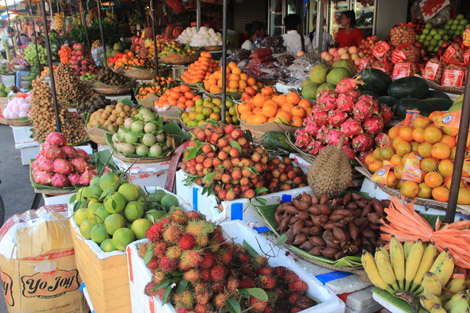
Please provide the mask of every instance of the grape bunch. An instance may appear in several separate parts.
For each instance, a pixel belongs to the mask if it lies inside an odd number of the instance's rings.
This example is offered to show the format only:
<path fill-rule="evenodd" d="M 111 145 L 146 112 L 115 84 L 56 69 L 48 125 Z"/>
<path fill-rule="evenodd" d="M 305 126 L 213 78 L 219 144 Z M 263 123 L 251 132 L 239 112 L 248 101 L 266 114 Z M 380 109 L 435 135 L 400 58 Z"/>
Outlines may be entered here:
<path fill-rule="evenodd" d="M 29 44 L 24 51 L 24 59 L 32 66 L 37 66 L 37 58 L 36 53 L 35 44 Z M 38 45 L 39 62 L 43 65 L 47 65 L 47 52 L 45 48 L 40 45 Z"/>

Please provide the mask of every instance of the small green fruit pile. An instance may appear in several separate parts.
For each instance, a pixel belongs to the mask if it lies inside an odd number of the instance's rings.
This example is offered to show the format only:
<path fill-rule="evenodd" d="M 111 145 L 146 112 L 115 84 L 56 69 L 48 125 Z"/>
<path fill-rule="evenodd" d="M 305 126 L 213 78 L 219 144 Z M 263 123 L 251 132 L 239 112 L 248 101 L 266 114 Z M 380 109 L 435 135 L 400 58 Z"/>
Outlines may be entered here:
<path fill-rule="evenodd" d="M 456 36 L 462 36 L 465 30 L 470 27 L 470 23 L 462 14 L 458 14 L 455 19 L 449 19 L 443 28 L 437 30 L 431 23 L 427 23 L 423 31 L 420 35 L 417 35 L 417 39 L 423 44 L 423 48 L 429 53 L 435 53 L 441 46 L 444 41 L 453 41 Z"/>
<path fill-rule="evenodd" d="M 213 122 L 218 122 L 221 120 L 222 104 L 221 99 L 217 98 L 212 98 L 208 97 L 204 99 L 199 99 L 195 102 L 195 106 L 191 107 L 190 112 L 182 112 L 181 117 L 183 123 L 191 127 L 196 127 L 210 121 Z M 235 105 L 232 100 L 226 99 L 226 123 L 229 124 L 238 125 L 239 121 L 237 117 Z"/>

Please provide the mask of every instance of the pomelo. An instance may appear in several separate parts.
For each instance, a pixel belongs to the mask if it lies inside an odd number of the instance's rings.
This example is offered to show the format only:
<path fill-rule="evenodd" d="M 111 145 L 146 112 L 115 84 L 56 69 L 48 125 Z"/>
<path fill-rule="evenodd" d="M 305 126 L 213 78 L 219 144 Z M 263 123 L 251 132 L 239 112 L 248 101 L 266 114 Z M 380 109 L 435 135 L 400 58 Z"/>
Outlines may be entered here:
<path fill-rule="evenodd" d="M 168 194 L 162 198 L 161 203 L 162 207 L 167 211 L 173 206 L 178 206 L 179 204 L 178 200 L 175 196 Z"/>
<path fill-rule="evenodd" d="M 76 224 L 80 226 L 84 220 L 85 220 L 89 217 L 87 217 L 87 213 L 86 209 L 81 208 L 76 211 L 75 210 L 74 216 L 74 220 L 76 223 Z"/>
<path fill-rule="evenodd" d="M 147 229 L 153 224 L 148 220 L 146 219 L 138 219 L 134 221 L 131 226 L 131 230 L 133 231 L 137 239 L 141 239 L 146 238 L 146 233 Z"/>
<path fill-rule="evenodd" d="M 118 228 L 113 235 L 112 242 L 115 248 L 119 250 L 124 251 L 127 246 L 128 245 L 134 241 L 135 241 L 135 237 L 134 233 L 131 229 L 127 228 Z"/>
<path fill-rule="evenodd" d="M 111 215 L 109 212 L 108 213 L 104 207 L 105 206 L 102 206 L 98 208 L 94 211 L 94 214 L 98 224 L 103 224 L 106 218 L 110 215 Z"/>
<path fill-rule="evenodd" d="M 320 85 L 317 89 L 316 93 L 316 97 L 318 97 L 318 95 L 321 91 L 326 90 L 328 89 L 333 91 L 335 90 L 335 86 L 327 83 L 324 83 Z"/>
<path fill-rule="evenodd" d="M 346 69 L 349 73 L 350 77 L 354 76 L 355 72 L 356 74 L 356 69 L 354 65 L 350 60 L 346 59 L 341 59 L 336 61 L 335 61 L 332 66 L 333 69 L 341 67 Z"/>
<path fill-rule="evenodd" d="M 84 238 L 85 237 L 86 239 L 90 239 L 90 234 L 91 230 L 97 223 L 96 224 L 96 219 L 87 219 L 83 221 L 80 226 L 80 232 Z"/>
<path fill-rule="evenodd" d="M 90 199 L 94 199 L 98 200 L 100 197 L 103 191 L 100 187 L 99 184 L 95 184 L 88 187 L 88 188 L 86 196 Z"/>
<path fill-rule="evenodd" d="M 108 234 L 113 235 L 116 230 L 118 229 L 126 226 L 126 222 L 124 217 L 119 214 L 115 213 L 110 215 L 105 219 L 104 224 L 108 233 Z"/>
<path fill-rule="evenodd" d="M 120 180 L 119 176 L 111 172 L 107 172 L 101 176 L 99 183 L 100 188 L 104 191 L 107 188 L 112 186 L 117 190 L 119 186 Z"/>
<path fill-rule="evenodd" d="M 139 196 L 139 194 L 138 190 L 135 186 L 128 183 L 124 183 L 126 184 L 122 184 L 119 188 L 118 191 L 128 202 L 136 200 Z"/>
<path fill-rule="evenodd" d="M 312 100 L 316 99 L 316 95 L 317 91 L 319 85 L 312 82 L 309 83 L 302 87 L 302 96 L 303 98 Z"/>
<path fill-rule="evenodd" d="M 101 243 L 100 248 L 105 252 L 111 252 L 116 250 L 116 249 L 113 244 L 111 240 L 112 239 L 106 239 Z"/>
<path fill-rule="evenodd" d="M 108 235 L 105 228 L 104 224 L 95 224 L 91 230 L 90 235 L 91 240 L 92 240 L 98 244 L 101 244 L 104 240 L 108 238 Z"/>
<path fill-rule="evenodd" d="M 351 76 L 348 70 L 342 67 L 338 67 L 333 69 L 328 73 L 326 80 L 329 84 L 336 86 L 341 79 L 347 78 Z"/>
<path fill-rule="evenodd" d="M 106 210 L 110 213 L 118 213 L 124 210 L 125 207 L 127 202 L 123 195 L 122 196 L 119 192 L 115 192 L 115 193 L 106 197 L 104 201 L 104 206 Z"/>
<path fill-rule="evenodd" d="M 327 74 L 329 70 L 329 67 L 325 64 L 317 64 L 310 70 L 309 77 L 311 81 L 317 84 L 322 84 L 327 81 L 326 80 Z"/>
<path fill-rule="evenodd" d="M 158 202 L 161 202 L 163 198 L 167 193 L 164 190 L 158 189 L 151 195 L 151 200 Z"/>
<path fill-rule="evenodd" d="M 132 201 L 127 204 L 124 210 L 124 215 L 129 222 L 132 222 L 138 219 L 143 217 L 145 212 L 144 208 L 140 202 Z"/>

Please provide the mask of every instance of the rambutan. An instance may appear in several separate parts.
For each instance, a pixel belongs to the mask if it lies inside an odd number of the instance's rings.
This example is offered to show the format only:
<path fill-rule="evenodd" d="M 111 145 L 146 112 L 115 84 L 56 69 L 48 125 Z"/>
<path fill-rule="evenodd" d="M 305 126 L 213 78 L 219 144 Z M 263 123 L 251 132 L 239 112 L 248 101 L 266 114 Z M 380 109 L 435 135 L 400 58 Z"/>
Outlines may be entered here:
<path fill-rule="evenodd" d="M 238 261 L 242 264 L 247 264 L 251 263 L 251 259 L 249 255 L 244 253 L 240 253 L 242 254 L 238 254 L 237 259 L 238 257 Z"/>
<path fill-rule="evenodd" d="M 227 265 L 231 263 L 232 259 L 232 254 L 230 250 L 228 249 L 223 249 L 221 253 L 219 255 L 219 260 L 222 264 Z"/>
<path fill-rule="evenodd" d="M 200 220 L 193 220 L 189 221 L 186 227 L 186 232 L 193 235 L 193 236 L 197 237 L 201 235 L 206 235 L 212 233 L 214 230 L 214 225 L 206 221 Z"/>
<path fill-rule="evenodd" d="M 180 225 L 178 224 L 170 224 L 164 229 L 163 233 L 163 237 L 167 242 L 172 243 L 177 243 L 180 236 L 182 232 L 182 229 Z"/>
<path fill-rule="evenodd" d="M 240 280 L 240 284 L 243 289 L 252 288 L 256 287 L 255 286 L 255 281 L 253 279 L 244 277 Z"/>
<path fill-rule="evenodd" d="M 216 283 L 212 283 L 211 288 L 212 292 L 215 294 L 219 293 L 223 291 L 225 287 L 225 286 L 226 285 L 221 282 L 214 282 Z"/>
<path fill-rule="evenodd" d="M 181 265 L 184 269 L 186 267 L 193 268 L 198 267 L 202 259 L 201 251 L 197 250 L 187 250 L 185 251 L 184 251 L 181 257 Z"/>
<path fill-rule="evenodd" d="M 208 269 L 211 268 L 214 262 L 214 255 L 212 252 L 208 251 L 206 251 L 202 256 L 202 260 L 200 264 L 200 267 L 204 269 Z"/>
<path fill-rule="evenodd" d="M 194 285 L 194 290 L 196 293 L 200 293 L 201 292 L 206 291 L 208 290 L 208 286 L 207 283 L 200 281 Z"/>
<path fill-rule="evenodd" d="M 175 209 L 171 214 L 171 220 L 176 223 L 179 224 L 184 225 L 187 221 L 187 216 L 185 212 L 181 209 Z"/>
<path fill-rule="evenodd" d="M 190 309 L 181 307 L 176 307 L 175 309 L 176 313 L 189 313 L 191 312 Z"/>
<path fill-rule="evenodd" d="M 278 299 L 278 296 L 276 291 L 274 290 L 270 290 L 266 291 L 268 298 L 268 303 L 271 305 L 275 305 Z"/>
<path fill-rule="evenodd" d="M 290 313 L 297 313 L 302 311 L 303 310 L 297 307 L 293 307 L 292 309 L 291 307 Z"/>
<path fill-rule="evenodd" d="M 271 276 L 265 275 L 263 275 L 259 277 L 259 279 L 261 286 L 262 289 L 272 289 L 275 287 L 276 283 L 276 279 Z"/>
<path fill-rule="evenodd" d="M 156 271 L 153 273 L 152 280 L 153 282 L 158 285 L 166 279 L 166 274 L 163 272 L 159 270 L 160 271 Z"/>
<path fill-rule="evenodd" d="M 201 276 L 202 280 L 207 281 L 211 280 L 210 279 L 210 273 L 208 269 L 204 269 L 202 270 L 201 271 Z"/>
<path fill-rule="evenodd" d="M 267 306 L 263 312 L 264 313 L 272 313 L 273 311 L 273 307 L 271 305 L 267 305 Z"/>
<path fill-rule="evenodd" d="M 215 297 L 214 302 L 215 306 L 218 308 L 224 308 L 226 306 L 226 302 L 228 298 L 228 295 L 224 293 L 220 293 Z"/>
<path fill-rule="evenodd" d="M 206 247 L 209 243 L 209 239 L 207 235 L 201 235 L 197 237 L 196 238 L 196 245 L 202 248 Z"/>
<path fill-rule="evenodd" d="M 153 256 L 148 265 L 148 267 L 150 270 L 158 268 L 159 264 L 159 259 L 157 257 Z"/>
<path fill-rule="evenodd" d="M 200 277 L 200 273 L 198 270 L 194 269 L 190 269 L 183 274 L 183 278 L 193 284 L 197 282 L 198 281 Z"/>
<path fill-rule="evenodd" d="M 276 276 L 281 277 L 279 278 L 283 277 L 284 274 L 286 270 L 286 268 L 282 266 L 278 266 L 273 269 L 273 274 Z"/>
<path fill-rule="evenodd" d="M 172 259 L 167 256 L 163 256 L 160 260 L 159 264 L 160 268 L 163 272 L 168 273 L 175 271 L 177 267 L 177 263 L 176 260 Z"/>
<path fill-rule="evenodd" d="M 180 247 L 178 246 L 172 246 L 168 248 L 166 252 L 166 256 L 167 256 L 172 259 L 178 260 L 181 256 L 182 255 L 182 251 Z"/>
<path fill-rule="evenodd" d="M 184 290 L 183 292 L 177 293 L 173 296 L 173 300 L 176 306 L 190 309 L 193 307 L 194 299 L 192 293 L 188 290 Z"/>
<path fill-rule="evenodd" d="M 165 224 L 160 221 L 153 224 L 153 225 L 148 228 L 146 233 L 147 237 L 151 242 L 155 242 L 160 239 L 162 238 L 163 230 L 165 226 Z"/>
<path fill-rule="evenodd" d="M 144 292 L 147 296 L 152 297 L 156 295 L 157 295 L 157 291 L 154 289 L 158 284 L 151 281 L 145 287 Z"/>
<path fill-rule="evenodd" d="M 296 302 L 296 306 L 302 310 L 305 310 L 315 305 L 315 301 L 309 297 L 305 295 L 304 295 Z"/>
<path fill-rule="evenodd" d="M 196 220 L 200 220 L 201 217 L 199 212 L 198 212 L 194 210 L 192 211 L 186 212 L 187 218 L 190 219 Z"/>
<path fill-rule="evenodd" d="M 288 284 L 290 284 L 298 280 L 299 280 L 299 278 L 297 274 L 296 274 L 292 271 L 288 269 L 286 269 L 282 277 L 284 281 Z"/>
<path fill-rule="evenodd" d="M 240 281 L 236 278 L 232 276 L 227 280 L 227 289 L 229 292 L 233 292 L 238 289 L 240 285 Z"/>
<path fill-rule="evenodd" d="M 210 293 L 208 290 L 203 290 L 199 292 L 196 292 L 195 299 L 197 304 L 204 305 L 205 305 L 209 302 L 211 294 Z"/>
<path fill-rule="evenodd" d="M 143 243 L 145 244 L 142 244 L 138 245 L 138 255 L 143 259 L 146 253 L 147 249 L 149 245 L 150 244 Z"/>
<path fill-rule="evenodd" d="M 165 289 L 166 288 L 162 288 L 158 290 L 157 291 L 157 295 L 160 300 L 163 300 Z"/>
<path fill-rule="evenodd" d="M 154 250 L 155 254 L 159 257 L 163 257 L 165 255 L 167 248 L 167 244 L 164 242 L 162 241 L 160 241 L 155 243 Z"/>
<path fill-rule="evenodd" d="M 194 311 L 197 313 L 206 313 L 211 311 L 209 310 L 211 310 L 209 305 L 196 304 L 195 308 L 194 306 Z"/>
<path fill-rule="evenodd" d="M 272 275 L 273 273 L 273 272 L 272 268 L 268 267 L 260 267 L 256 269 L 256 273 L 259 275 Z"/>
<path fill-rule="evenodd" d="M 299 279 L 299 280 L 292 282 L 288 284 L 290 291 L 298 293 L 303 294 L 307 291 L 308 287 L 308 285 L 303 281 Z"/>
<path fill-rule="evenodd" d="M 212 267 L 210 271 L 211 279 L 214 281 L 221 281 L 224 279 L 225 275 L 225 269 L 222 265 L 218 264 Z"/>
<path fill-rule="evenodd" d="M 259 256 L 255 257 L 255 264 L 260 265 L 258 266 L 263 266 L 263 267 L 267 265 L 268 261 L 266 257 L 258 255 Z"/>
<path fill-rule="evenodd" d="M 257 299 L 253 297 L 250 297 L 250 307 L 252 308 L 253 312 L 257 312 L 261 313 L 266 309 L 267 305 L 267 301 L 262 301 Z"/>
<path fill-rule="evenodd" d="M 254 270 L 250 265 L 245 263 L 240 269 L 241 274 L 243 274 L 245 276 L 253 276 L 254 274 Z"/>
<path fill-rule="evenodd" d="M 196 241 L 194 236 L 192 234 L 186 233 L 179 238 L 178 242 L 178 246 L 183 250 L 188 250 L 194 247 Z"/>
<path fill-rule="evenodd" d="M 288 303 L 292 305 L 296 303 L 301 297 L 301 295 L 297 293 L 291 293 L 288 297 L 287 299 Z"/>
<path fill-rule="evenodd" d="M 221 243 L 225 241 L 225 239 L 223 235 L 223 231 L 221 225 L 217 226 L 213 232 L 212 237 L 219 241 Z"/>

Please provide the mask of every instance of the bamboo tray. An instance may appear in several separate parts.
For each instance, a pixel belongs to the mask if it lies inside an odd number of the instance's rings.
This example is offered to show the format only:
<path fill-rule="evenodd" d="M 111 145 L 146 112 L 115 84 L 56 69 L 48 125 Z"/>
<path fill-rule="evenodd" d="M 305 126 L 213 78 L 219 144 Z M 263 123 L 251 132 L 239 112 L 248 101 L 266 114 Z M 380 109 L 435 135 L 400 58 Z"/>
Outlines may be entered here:
<path fill-rule="evenodd" d="M 99 93 L 105 95 L 118 95 L 127 94 L 131 93 L 132 89 L 136 85 L 136 81 L 134 80 L 124 85 L 116 86 L 112 86 L 108 85 L 98 82 L 93 83 L 92 86 L 93 90 L 94 90 Z"/>
<path fill-rule="evenodd" d="M 4 119 L 6 124 L 10 126 L 19 127 L 31 126 L 32 125 L 32 121 L 30 120 L 24 121 L 26 120 L 18 119 Z"/>
<path fill-rule="evenodd" d="M 146 69 L 133 68 L 129 69 L 122 70 L 122 74 L 129 78 L 133 79 L 144 80 L 150 80 L 156 77 L 156 73 L 154 69 Z M 162 76 L 161 71 L 159 71 L 160 76 Z"/>
<path fill-rule="evenodd" d="M 192 63 L 198 59 L 200 53 L 196 53 L 192 55 L 185 56 L 174 53 L 171 53 L 166 56 L 162 57 L 159 57 L 160 61 L 165 64 L 178 65 L 183 65 Z"/>

